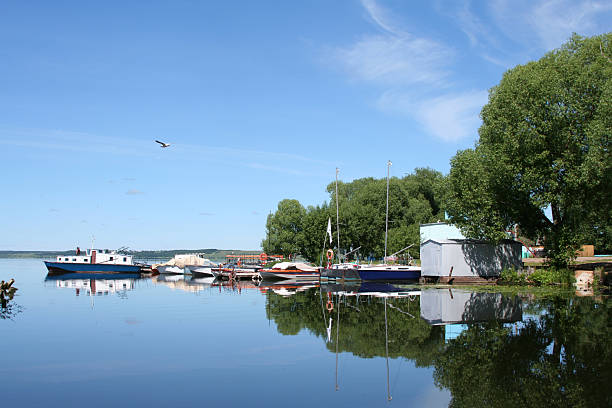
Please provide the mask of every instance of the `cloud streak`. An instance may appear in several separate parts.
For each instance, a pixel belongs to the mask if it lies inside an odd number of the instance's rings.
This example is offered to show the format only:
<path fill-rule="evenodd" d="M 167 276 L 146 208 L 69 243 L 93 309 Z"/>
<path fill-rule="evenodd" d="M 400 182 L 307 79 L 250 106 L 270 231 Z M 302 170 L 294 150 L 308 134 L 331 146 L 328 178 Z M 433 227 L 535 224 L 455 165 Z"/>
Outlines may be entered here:
<path fill-rule="evenodd" d="M 414 35 L 397 23 L 394 15 L 373 0 L 363 0 L 362 5 L 369 19 L 381 33 L 364 36 L 352 45 L 336 49 L 335 58 L 352 78 L 383 87 L 383 92 L 376 102 L 376 107 L 385 112 L 410 117 L 420 124 L 427 133 L 441 140 L 452 142 L 475 134 L 475 130 L 478 125 L 478 114 L 485 91 L 464 91 L 452 90 L 455 85 L 451 79 L 451 67 L 457 54 L 453 48 L 430 38 Z M 475 34 L 472 41 L 477 42 Z"/>
<path fill-rule="evenodd" d="M 420 125 L 426 133 L 438 139 L 452 143 L 470 137 L 476 137 L 480 123 L 479 112 L 488 99 L 485 89 L 473 89 L 473 85 L 466 86 L 456 66 L 460 56 L 457 49 L 438 40 L 410 32 L 393 13 L 374 0 L 362 0 L 361 4 L 368 19 L 376 29 L 377 33 L 363 35 L 351 44 L 334 49 L 333 59 L 351 78 L 378 88 L 381 93 L 374 105 L 381 111 L 410 118 Z M 474 12 L 470 1 L 436 4 L 437 11 L 464 33 L 471 49 L 485 61 L 506 68 L 540 56 L 546 51 L 558 47 L 575 31 L 587 36 L 609 29 L 604 23 L 611 20 L 612 3 L 586 0 L 548 0 L 542 1 L 514 0 L 493 0 L 479 8 L 479 16 Z"/>
<path fill-rule="evenodd" d="M 156 160 L 162 157 L 166 160 L 182 160 L 206 158 L 207 162 L 217 164 L 221 166 L 239 166 L 277 172 L 284 168 L 269 166 L 268 163 L 287 164 L 284 173 L 296 175 L 312 175 L 308 170 L 301 171 L 294 168 L 302 166 L 306 169 L 314 167 L 333 167 L 338 163 L 287 152 L 269 151 L 237 148 L 230 146 L 215 146 L 176 142 L 168 149 L 161 150 L 151 139 L 133 138 L 129 139 L 109 136 L 101 136 L 87 133 L 62 130 L 5 128 L 0 127 L 0 145 L 11 146 L 19 148 L 38 149 L 45 151 L 52 150 L 71 152 L 84 152 L 95 155 L 119 155 Z M 121 180 L 127 182 L 135 180 L 127 177 Z M 114 183 L 115 179 L 108 182 Z"/>

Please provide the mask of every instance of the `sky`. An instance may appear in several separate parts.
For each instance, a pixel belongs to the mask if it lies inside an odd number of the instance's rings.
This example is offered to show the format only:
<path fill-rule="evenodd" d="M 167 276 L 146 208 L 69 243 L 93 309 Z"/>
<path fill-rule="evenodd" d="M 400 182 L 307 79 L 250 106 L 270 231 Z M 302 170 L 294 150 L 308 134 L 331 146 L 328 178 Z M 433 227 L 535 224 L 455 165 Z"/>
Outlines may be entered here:
<path fill-rule="evenodd" d="M 506 70 L 540 57 L 563 44 L 574 32 L 588 37 L 611 30 L 612 1 L 520 0 L 407 2 L 399 0 L 211 1 L 6 1 L 0 2 L 0 216 L 0 250 L 53 250 L 95 246 L 105 248 L 129 247 L 133 249 L 209 248 L 258 250 L 265 235 L 265 219 L 283 198 L 298 199 L 305 207 L 330 200 L 326 190 L 338 166 L 340 180 L 348 182 L 363 177 L 385 178 L 387 160 L 392 160 L 391 175 L 399 178 L 423 166 L 449 173 L 449 161 L 459 150 L 473 147 L 478 138 L 479 112 L 487 100 L 488 90 L 497 84 Z M 154 140 L 172 144 L 163 150 Z"/>

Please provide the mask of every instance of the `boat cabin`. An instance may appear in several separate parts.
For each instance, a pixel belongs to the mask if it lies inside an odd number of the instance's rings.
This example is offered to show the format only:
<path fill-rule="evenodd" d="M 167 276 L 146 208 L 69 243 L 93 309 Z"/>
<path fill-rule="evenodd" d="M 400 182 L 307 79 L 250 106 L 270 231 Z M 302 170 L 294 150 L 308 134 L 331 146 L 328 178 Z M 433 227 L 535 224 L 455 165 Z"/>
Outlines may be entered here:
<path fill-rule="evenodd" d="M 57 256 L 56 262 L 61 263 L 77 263 L 98 264 L 105 263 L 103 264 L 122 265 L 133 265 L 133 255 L 121 254 L 111 250 L 106 249 L 100 250 L 93 249 L 91 250 L 86 250 L 85 254 L 65 256 Z"/>

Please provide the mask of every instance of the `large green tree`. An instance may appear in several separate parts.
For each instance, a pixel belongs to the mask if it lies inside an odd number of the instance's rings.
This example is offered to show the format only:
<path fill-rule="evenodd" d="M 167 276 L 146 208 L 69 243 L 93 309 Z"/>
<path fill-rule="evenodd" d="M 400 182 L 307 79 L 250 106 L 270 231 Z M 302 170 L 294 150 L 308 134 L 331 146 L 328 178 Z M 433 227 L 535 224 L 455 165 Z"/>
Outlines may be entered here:
<path fill-rule="evenodd" d="M 446 208 L 452 222 L 460 226 L 464 233 L 471 237 L 495 240 L 503 238 L 506 232 L 518 224 L 522 234 L 534 239 L 543 238 L 551 262 L 557 266 L 564 266 L 572 259 L 579 242 L 593 242 L 601 249 L 611 249 L 612 193 L 612 160 L 610 156 L 610 135 L 612 131 L 612 64 L 608 56 L 612 55 L 612 32 L 600 36 L 585 38 L 575 35 L 562 47 L 547 54 L 539 60 L 518 66 L 506 72 L 499 84 L 490 90 L 488 102 L 481 111 L 483 123 L 479 130 L 479 140 L 474 149 L 460 151 L 451 161 L 451 170 L 448 178 Z M 552 212 L 552 221 L 544 214 L 547 207 Z"/>
<path fill-rule="evenodd" d="M 272 254 L 279 254 L 288 257 L 300 253 L 302 247 L 304 242 L 303 221 L 306 211 L 298 200 L 290 199 L 283 199 L 279 204 L 275 213 L 268 216 L 266 224 L 266 237 L 262 242 L 262 247 L 265 252 Z"/>
<path fill-rule="evenodd" d="M 338 185 L 339 220 L 340 228 L 340 244 L 338 249 L 338 239 L 336 217 L 336 183 L 331 183 L 326 187 L 330 197 L 330 201 L 317 206 L 309 206 L 305 210 L 297 200 L 284 200 L 280 202 L 277 211 L 268 217 L 266 236 L 262 242 L 262 246 L 267 253 L 278 252 L 285 255 L 298 253 L 310 261 L 319 263 L 323 254 L 328 248 L 332 248 L 336 254 L 340 252 L 344 254 L 359 247 L 359 252 L 353 253 L 362 257 L 373 256 L 379 258 L 384 255 L 386 202 L 386 179 L 362 178 L 347 183 L 340 181 Z M 439 172 L 428 168 L 420 168 L 402 178 L 391 177 L 389 184 L 389 224 L 387 254 L 391 254 L 411 245 L 410 254 L 415 258 L 419 256 L 419 224 L 443 219 L 442 198 L 445 177 Z M 331 246 L 326 236 L 327 222 L 332 218 L 333 242 Z"/>

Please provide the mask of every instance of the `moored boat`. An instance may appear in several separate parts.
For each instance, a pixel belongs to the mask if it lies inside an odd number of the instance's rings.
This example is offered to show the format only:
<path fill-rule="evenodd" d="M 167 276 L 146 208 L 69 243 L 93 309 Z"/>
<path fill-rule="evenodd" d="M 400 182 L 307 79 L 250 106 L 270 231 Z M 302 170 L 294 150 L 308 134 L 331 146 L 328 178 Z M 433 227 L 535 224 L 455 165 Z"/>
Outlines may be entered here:
<path fill-rule="evenodd" d="M 419 279 L 421 274 L 421 266 L 405 265 L 396 265 L 380 264 L 378 265 L 364 265 L 359 267 L 358 272 L 361 279 L 365 281 L 376 280 L 381 280 L 385 281 L 394 280 L 412 280 Z"/>
<path fill-rule="evenodd" d="M 322 268 L 320 272 L 321 280 L 339 280 L 354 281 L 361 280 L 359 273 L 360 264 L 352 263 L 343 263 L 339 264 L 334 264 L 327 268 Z"/>
<path fill-rule="evenodd" d="M 275 264 L 271 269 L 262 269 L 258 272 L 262 279 L 285 279 L 310 280 L 319 279 L 320 275 L 319 268 L 304 263 L 296 262 L 282 262 Z"/>
<path fill-rule="evenodd" d="M 132 255 L 118 253 L 110 250 L 98 250 L 94 249 L 88 250 L 83 254 L 77 248 L 77 254 L 69 256 L 57 256 L 56 261 L 44 261 L 49 273 L 54 274 L 75 272 L 88 273 L 139 273 L 144 265 L 134 263 Z"/>
<path fill-rule="evenodd" d="M 157 264 L 153 267 L 161 274 L 193 274 L 193 273 L 212 276 L 211 268 L 215 267 L 216 265 L 208 259 L 204 258 L 204 254 L 196 253 L 192 254 L 177 254 L 169 261 L 163 264 Z"/>

